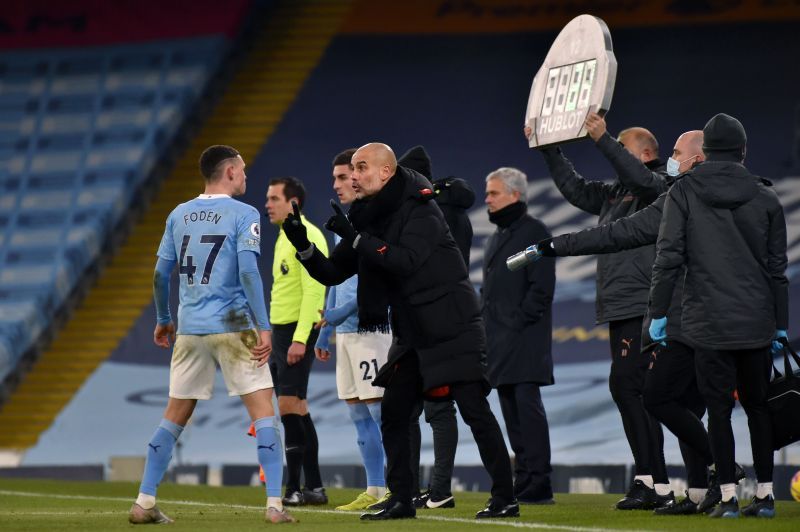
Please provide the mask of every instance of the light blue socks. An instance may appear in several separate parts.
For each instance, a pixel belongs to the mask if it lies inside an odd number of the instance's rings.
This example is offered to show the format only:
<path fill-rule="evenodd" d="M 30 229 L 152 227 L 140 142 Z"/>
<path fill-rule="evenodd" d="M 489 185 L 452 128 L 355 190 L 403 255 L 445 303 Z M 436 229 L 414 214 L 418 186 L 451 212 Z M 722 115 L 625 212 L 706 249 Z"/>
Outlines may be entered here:
<path fill-rule="evenodd" d="M 380 407 L 380 403 L 373 403 L 369 405 L 361 403 L 348 404 L 350 416 L 354 423 L 357 433 L 357 441 L 366 472 L 368 486 L 385 487 L 384 466 L 384 453 L 379 425 L 374 420 L 370 407 L 374 404 Z"/>
<path fill-rule="evenodd" d="M 268 497 L 280 497 L 281 493 L 283 466 L 283 452 L 279 430 L 276 426 L 276 416 L 270 416 L 255 420 L 254 424 L 256 431 L 257 451 L 259 463 L 264 471 L 266 478 L 266 492 Z"/>
<path fill-rule="evenodd" d="M 184 428 L 163 418 L 148 445 L 144 474 L 140 487 L 140 492 L 148 495 L 155 496 L 157 488 L 161 481 L 168 467 L 174 446 Z"/>

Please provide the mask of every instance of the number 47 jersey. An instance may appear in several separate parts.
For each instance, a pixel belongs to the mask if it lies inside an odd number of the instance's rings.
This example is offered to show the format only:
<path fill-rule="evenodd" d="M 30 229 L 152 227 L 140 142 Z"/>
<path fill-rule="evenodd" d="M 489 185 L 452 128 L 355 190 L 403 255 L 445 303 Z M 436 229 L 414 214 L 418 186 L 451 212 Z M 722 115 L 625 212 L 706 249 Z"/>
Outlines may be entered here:
<path fill-rule="evenodd" d="M 204 194 L 175 208 L 168 217 L 165 231 L 157 255 L 166 260 L 177 261 L 180 284 L 180 300 L 178 314 L 178 334 L 202 335 L 245 330 L 253 327 L 248 304 L 238 276 L 238 252 L 247 250 L 260 254 L 260 217 L 258 211 L 253 207 L 221 194 L 208 195 Z"/>

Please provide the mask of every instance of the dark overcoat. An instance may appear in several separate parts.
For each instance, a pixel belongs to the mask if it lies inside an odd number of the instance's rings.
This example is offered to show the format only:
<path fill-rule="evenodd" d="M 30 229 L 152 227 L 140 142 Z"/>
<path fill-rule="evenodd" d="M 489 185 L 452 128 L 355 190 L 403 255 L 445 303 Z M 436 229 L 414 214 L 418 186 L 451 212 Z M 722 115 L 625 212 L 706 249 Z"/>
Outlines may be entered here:
<path fill-rule="evenodd" d="M 316 249 L 309 259 L 300 261 L 313 278 L 328 286 L 337 285 L 359 271 L 359 261 L 366 261 L 369 268 L 378 270 L 386 287 L 391 315 L 393 342 L 387 361 L 372 384 L 385 387 L 392 377 L 395 363 L 403 356 L 412 351 L 418 356 L 425 390 L 459 382 L 486 381 L 480 361 L 485 351 L 485 336 L 477 295 L 469 280 L 467 268 L 439 208 L 434 201 L 431 183 L 421 174 L 400 166 L 391 180 L 400 180 L 391 186 L 402 196 L 397 207 L 360 231 L 355 250 L 350 242 L 340 241 L 328 259 Z M 364 285 L 363 276 L 359 275 L 359 291 Z M 359 302 L 370 295 L 359 292 Z"/>
<path fill-rule="evenodd" d="M 509 271 L 505 264 L 506 258 L 531 244 L 550 237 L 550 233 L 542 222 L 526 214 L 504 229 L 499 229 L 490 237 L 484 258 L 482 296 L 482 314 L 486 328 L 488 377 L 492 387 L 525 382 L 531 382 L 541 385 L 549 385 L 554 383 L 551 349 L 552 331 L 552 305 L 555 283 L 555 259 L 545 257 L 517 271 Z"/>

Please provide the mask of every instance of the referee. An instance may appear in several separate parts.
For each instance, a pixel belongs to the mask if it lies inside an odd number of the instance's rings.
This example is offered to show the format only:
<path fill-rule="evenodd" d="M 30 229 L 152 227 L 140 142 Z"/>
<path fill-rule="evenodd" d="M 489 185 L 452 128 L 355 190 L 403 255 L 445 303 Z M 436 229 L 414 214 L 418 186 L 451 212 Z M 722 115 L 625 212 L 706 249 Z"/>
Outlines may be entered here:
<path fill-rule="evenodd" d="M 308 410 L 307 393 L 309 376 L 315 356 L 314 349 L 319 331 L 313 327 L 324 307 L 325 287 L 310 277 L 295 257 L 295 250 L 281 229 L 275 245 L 272 273 L 273 278 L 270 309 L 273 331 L 273 351 L 269 364 L 278 398 L 279 411 L 285 431 L 286 458 L 288 474 L 283 504 L 293 506 L 326 504 L 328 500 L 322 484 L 319 467 L 317 434 Z M 302 209 L 305 198 L 305 187 L 299 179 L 292 177 L 271 179 L 267 194 L 266 210 L 271 224 L 280 226 L 292 210 L 292 201 Z M 322 232 L 303 217 L 304 222 L 308 228 L 308 237 L 323 254 L 327 254 L 327 244 Z M 300 489 L 300 471 L 304 471 L 305 489 Z"/>

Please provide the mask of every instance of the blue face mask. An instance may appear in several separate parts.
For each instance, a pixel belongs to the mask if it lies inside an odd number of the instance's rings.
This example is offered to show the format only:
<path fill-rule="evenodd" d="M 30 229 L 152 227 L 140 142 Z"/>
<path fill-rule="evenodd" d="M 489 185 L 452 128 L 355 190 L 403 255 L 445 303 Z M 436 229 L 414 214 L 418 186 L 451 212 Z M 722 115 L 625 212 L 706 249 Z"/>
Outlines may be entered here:
<path fill-rule="evenodd" d="M 679 175 L 680 162 L 671 157 L 667 160 L 666 168 L 667 174 L 672 177 L 675 177 Z"/>
<path fill-rule="evenodd" d="M 679 169 L 681 165 L 686 162 L 698 156 L 693 156 L 682 161 L 678 161 L 671 157 L 669 157 L 666 166 L 666 170 L 668 175 L 672 177 L 677 177 L 680 173 Z"/>

